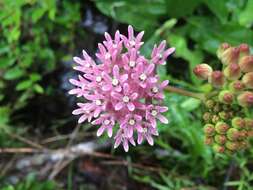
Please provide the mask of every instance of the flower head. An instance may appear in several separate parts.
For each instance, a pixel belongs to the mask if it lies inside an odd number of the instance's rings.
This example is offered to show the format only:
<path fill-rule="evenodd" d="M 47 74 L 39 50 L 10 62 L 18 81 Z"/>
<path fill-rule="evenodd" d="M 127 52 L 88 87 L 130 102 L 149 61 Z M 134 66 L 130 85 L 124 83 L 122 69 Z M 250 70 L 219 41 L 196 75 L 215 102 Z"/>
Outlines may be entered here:
<path fill-rule="evenodd" d="M 114 148 L 118 147 L 121 143 L 125 151 L 129 151 L 129 144 L 136 145 L 134 135 L 136 134 L 138 145 L 145 139 L 153 146 L 153 136 L 159 135 L 156 128 L 158 120 L 165 124 L 169 121 L 161 114 L 167 111 L 167 107 L 161 105 L 164 97 L 163 93 L 163 89 L 168 85 L 168 81 L 160 81 L 159 76 L 156 75 L 156 65 L 165 63 L 168 56 L 174 52 L 175 48 L 165 49 L 166 43 L 164 40 L 159 46 L 154 45 L 150 60 L 140 54 L 139 50 L 143 44 L 142 39 L 144 32 L 141 32 L 135 36 L 132 26 L 128 26 L 128 37 L 125 36 L 118 31 L 115 34 L 114 39 L 107 33 L 105 33 L 105 42 L 97 44 L 99 52 L 95 55 L 102 64 L 96 64 L 94 60 L 83 50 L 83 58 L 74 57 L 74 61 L 78 64 L 73 68 L 81 73 L 77 79 L 70 79 L 70 82 L 76 87 L 68 93 L 84 98 L 85 102 L 77 104 L 78 108 L 72 112 L 75 115 L 81 115 L 78 121 L 80 123 L 87 121 L 100 126 L 97 132 L 97 136 L 101 136 L 105 131 L 111 138 L 113 135 L 113 131 L 116 131 Z"/>

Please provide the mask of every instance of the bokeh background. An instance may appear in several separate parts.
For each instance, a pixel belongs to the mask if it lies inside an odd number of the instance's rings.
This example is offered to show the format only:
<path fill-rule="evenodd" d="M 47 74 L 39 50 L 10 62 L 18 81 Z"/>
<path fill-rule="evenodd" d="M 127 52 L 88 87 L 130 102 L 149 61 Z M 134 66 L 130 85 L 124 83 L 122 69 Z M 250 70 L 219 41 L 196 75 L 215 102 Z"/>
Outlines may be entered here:
<path fill-rule="evenodd" d="M 201 101 L 171 93 L 167 93 L 165 102 L 169 108 L 167 116 L 170 121 L 168 125 L 159 125 L 160 136 L 155 140 L 155 144 L 152 148 L 145 143 L 141 146 L 131 148 L 129 153 L 125 153 L 121 148 L 114 150 L 107 138 L 96 139 L 96 128 L 86 124 L 77 126 L 77 119 L 71 113 L 77 100 L 66 93 L 72 88 L 67 79 L 77 76 L 72 69 L 73 64 L 72 57 L 80 55 L 83 48 L 93 57 L 97 50 L 97 43 L 102 41 L 104 32 L 112 34 L 118 29 L 123 33 L 127 33 L 127 25 L 132 24 L 136 31 L 145 30 L 143 53 L 148 56 L 153 45 L 165 39 L 169 46 L 176 47 L 176 53 L 168 59 L 166 67 L 158 71 L 160 76 L 164 79 L 169 79 L 171 85 L 197 92 L 204 92 L 208 88 L 193 76 L 192 70 L 195 65 L 204 62 L 211 64 L 215 68 L 219 68 L 220 64 L 216 58 L 216 50 L 220 43 L 228 42 L 235 46 L 245 42 L 253 47 L 253 0 L 108 0 L 0 0 L 0 146 L 2 151 L 0 155 L 0 190 L 124 190 L 128 189 L 135 190 L 235 190 L 253 190 L 253 149 L 249 149 L 232 156 L 215 155 L 210 148 L 204 145 L 201 118 L 202 112 Z M 74 154 L 67 151 L 72 147 L 77 149 L 81 147 L 85 151 Z"/>

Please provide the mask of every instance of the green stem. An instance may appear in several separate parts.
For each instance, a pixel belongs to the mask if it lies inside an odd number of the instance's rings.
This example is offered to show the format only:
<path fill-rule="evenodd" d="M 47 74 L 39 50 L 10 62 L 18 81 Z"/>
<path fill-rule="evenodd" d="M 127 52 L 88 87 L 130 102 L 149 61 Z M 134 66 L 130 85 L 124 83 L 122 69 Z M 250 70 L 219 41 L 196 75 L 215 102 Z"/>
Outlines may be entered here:
<path fill-rule="evenodd" d="M 181 95 L 190 97 L 202 100 L 203 102 L 205 99 L 205 97 L 203 93 L 196 93 L 192 92 L 182 89 L 176 87 L 168 86 L 164 89 L 167 91 L 179 94 Z"/>

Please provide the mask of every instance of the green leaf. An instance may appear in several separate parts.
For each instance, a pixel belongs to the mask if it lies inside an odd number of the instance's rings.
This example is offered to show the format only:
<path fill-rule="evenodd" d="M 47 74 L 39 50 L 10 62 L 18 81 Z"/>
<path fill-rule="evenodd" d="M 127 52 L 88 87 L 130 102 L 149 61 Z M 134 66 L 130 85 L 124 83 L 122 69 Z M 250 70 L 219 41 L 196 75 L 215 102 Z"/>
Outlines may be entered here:
<path fill-rule="evenodd" d="M 253 2 L 252 0 L 248 0 L 247 3 L 246 8 L 240 13 L 239 18 L 239 23 L 243 26 L 250 27 L 253 23 Z"/>
<path fill-rule="evenodd" d="M 228 18 L 229 12 L 226 6 L 227 0 L 204 0 L 204 2 L 213 13 L 219 18 L 222 23 L 228 22 L 227 21 Z"/>
<path fill-rule="evenodd" d="M 31 87 L 33 83 L 33 81 L 29 80 L 25 80 L 20 82 L 19 82 L 16 87 L 16 90 L 20 91 L 21 90 L 25 90 Z"/>
<path fill-rule="evenodd" d="M 195 66 L 203 61 L 203 56 L 202 52 L 198 51 L 193 51 L 188 48 L 186 38 L 183 36 L 176 34 L 171 34 L 168 38 L 168 40 L 171 45 L 172 46 L 176 48 L 176 52 L 175 55 L 176 57 L 180 57 L 188 61 L 190 65 L 189 73 L 193 82 L 197 84 L 201 83 L 200 82 L 195 76 L 192 71 Z"/>
<path fill-rule="evenodd" d="M 40 94 L 43 94 L 44 92 L 44 91 L 43 87 L 38 84 L 35 84 L 33 87 L 34 91 Z"/>
<path fill-rule="evenodd" d="M 16 59 L 14 58 L 5 57 L 1 57 L 0 60 L 0 69 L 5 69 L 11 66 L 15 63 Z"/>
<path fill-rule="evenodd" d="M 197 99 L 193 98 L 188 98 L 188 99 L 182 102 L 180 106 L 181 106 L 181 108 L 187 111 L 192 111 L 199 107 L 201 103 L 201 101 Z"/>
<path fill-rule="evenodd" d="M 4 75 L 4 79 L 9 80 L 17 79 L 21 77 L 25 74 L 23 70 L 22 69 L 18 67 L 14 67 L 14 68 L 7 70 L 7 71 Z"/>
<path fill-rule="evenodd" d="M 196 7 L 200 4 L 201 1 L 199 0 L 167 0 L 166 2 L 167 10 L 167 14 L 172 17 L 174 18 L 178 18 L 186 16 L 192 13 Z"/>
<path fill-rule="evenodd" d="M 41 75 L 40 75 L 37 73 L 31 73 L 33 74 L 29 74 L 31 75 L 29 76 L 31 80 L 31 81 L 36 82 L 40 80 L 41 80 Z"/>
<path fill-rule="evenodd" d="M 97 8 L 103 13 L 114 18 L 115 19 L 121 22 L 130 24 L 134 26 L 137 30 L 146 30 L 146 32 L 154 30 L 155 26 L 158 26 L 158 21 L 159 17 L 166 14 L 166 7 L 165 0 L 155 0 L 157 1 L 151 0 L 153 1 L 147 0 L 137 0 L 139 1 L 131 0 L 123 0 L 115 1 L 111 0 L 107 1 L 102 0 L 98 0 L 96 1 L 95 1 Z"/>
<path fill-rule="evenodd" d="M 3 125 L 8 123 L 9 121 L 9 117 L 10 111 L 9 107 L 5 106 L 1 107 L 0 108 L 0 125 Z"/>

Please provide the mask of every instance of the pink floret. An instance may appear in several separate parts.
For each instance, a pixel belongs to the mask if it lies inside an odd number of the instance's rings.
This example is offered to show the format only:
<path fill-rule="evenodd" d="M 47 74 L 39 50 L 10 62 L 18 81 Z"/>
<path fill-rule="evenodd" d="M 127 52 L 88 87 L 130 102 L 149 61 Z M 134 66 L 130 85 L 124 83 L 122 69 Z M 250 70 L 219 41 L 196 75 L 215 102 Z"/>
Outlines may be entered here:
<path fill-rule="evenodd" d="M 70 79 L 70 83 L 76 87 L 68 92 L 86 101 L 77 104 L 78 108 L 73 111 L 73 115 L 81 115 L 77 123 L 82 123 L 86 121 L 90 122 L 94 125 L 100 126 L 97 132 L 97 136 L 101 136 L 105 131 L 109 137 L 113 137 L 113 132 L 117 132 L 114 137 L 115 141 L 114 148 L 118 147 L 121 143 L 126 153 L 129 149 L 129 143 L 135 146 L 135 139 L 139 145 L 145 140 L 152 146 L 154 143 L 153 136 L 158 136 L 157 125 L 157 120 L 164 124 L 168 123 L 167 117 L 161 115 L 169 109 L 162 105 L 164 97 L 164 88 L 168 85 L 168 81 L 160 81 L 159 77 L 156 73 L 156 66 L 165 64 L 166 60 L 175 50 L 175 48 L 165 49 L 166 43 L 164 40 L 159 46 L 154 45 L 150 60 L 140 54 L 139 50 L 143 44 L 142 39 L 144 32 L 141 32 L 135 36 L 132 26 L 128 26 L 128 37 L 122 35 L 118 30 L 115 34 L 114 39 L 107 33 L 105 33 L 105 42 L 97 44 L 99 52 L 96 55 L 101 64 L 96 64 L 94 60 L 83 50 L 83 58 L 75 57 L 73 58 L 77 65 L 73 68 L 81 73 L 77 79 Z"/>

